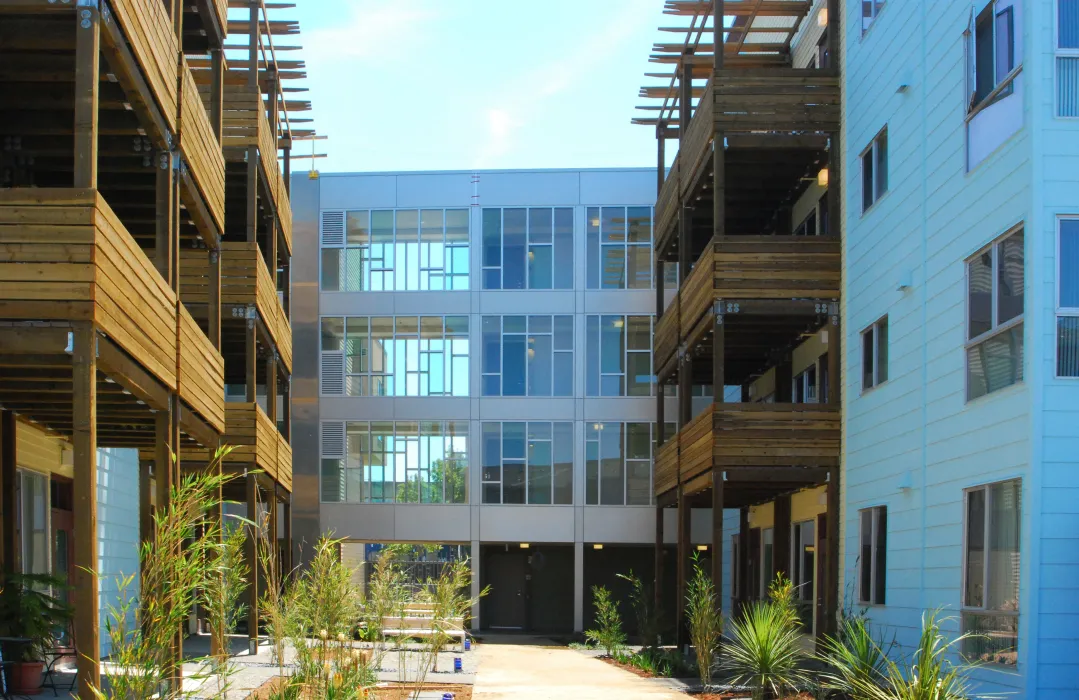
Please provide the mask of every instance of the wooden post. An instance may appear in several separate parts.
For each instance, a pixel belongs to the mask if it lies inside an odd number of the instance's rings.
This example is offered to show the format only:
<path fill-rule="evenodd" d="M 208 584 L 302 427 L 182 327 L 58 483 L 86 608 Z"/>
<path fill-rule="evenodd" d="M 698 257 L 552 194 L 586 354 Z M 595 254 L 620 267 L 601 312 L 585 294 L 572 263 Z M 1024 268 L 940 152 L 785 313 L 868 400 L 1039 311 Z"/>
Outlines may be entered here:
<path fill-rule="evenodd" d="M 687 582 L 687 563 L 689 559 L 691 546 L 690 539 L 690 510 L 683 486 L 679 484 L 677 498 L 678 508 L 677 547 L 677 556 L 676 560 L 677 572 L 676 611 L 676 645 L 680 647 L 686 642 L 685 625 L 685 598 Z"/>
<path fill-rule="evenodd" d="M 247 148 L 246 181 L 245 197 L 246 201 L 246 240 L 250 243 L 257 243 L 258 193 L 258 167 L 259 151 L 257 147 L 252 146 Z"/>
<path fill-rule="evenodd" d="M 775 574 L 781 574 L 789 578 L 791 561 L 791 523 L 792 507 L 791 498 L 789 494 L 777 497 L 774 502 L 773 537 L 773 566 Z"/>
<path fill-rule="evenodd" d="M 152 460 L 140 460 L 139 479 L 139 511 L 140 533 L 140 545 L 153 539 L 154 526 L 152 496 L 152 479 L 151 472 Z"/>
<path fill-rule="evenodd" d="M 837 628 L 839 587 L 840 516 L 840 468 L 833 467 L 829 471 L 829 478 L 827 486 L 827 514 L 826 518 L 827 530 L 827 541 L 825 589 L 825 621 L 823 633 L 835 637 Z"/>
<path fill-rule="evenodd" d="M 18 510 L 17 485 L 17 426 L 15 413 L 9 410 L 2 410 L 0 414 L 0 486 L 2 501 L 2 551 L 3 571 L 5 575 L 21 571 L 16 514 Z"/>
<path fill-rule="evenodd" d="M 265 388 L 267 416 L 276 428 L 277 420 L 277 354 L 275 350 L 267 353 L 266 368 L 266 383 Z"/>
<path fill-rule="evenodd" d="M 80 6 L 76 9 L 75 102 L 74 125 L 74 163 L 73 186 L 77 188 L 96 188 L 98 177 L 98 124 L 100 81 L 100 14 L 96 7 Z"/>
<path fill-rule="evenodd" d="M 659 611 L 663 609 L 663 602 L 664 556 L 665 549 L 664 532 L 664 509 L 660 507 L 655 507 L 655 533 L 654 556 L 654 610 Z M 648 639 L 644 643 L 650 643 Z"/>
<path fill-rule="evenodd" d="M 247 546 L 248 560 L 250 564 L 248 619 L 249 653 L 255 655 L 258 651 L 258 631 L 259 611 L 258 607 L 259 587 L 259 579 L 257 549 L 258 531 L 260 524 L 258 509 L 258 487 L 256 474 L 248 473 L 246 477 L 247 505 L 247 517 L 250 522 Z"/>
<path fill-rule="evenodd" d="M 91 698 L 100 686 L 100 648 L 98 570 L 97 493 L 96 377 L 97 341 L 93 323 L 77 322 L 73 331 L 73 419 L 74 527 L 74 609 L 75 637 L 78 641 L 77 678 L 80 698 Z"/>
<path fill-rule="evenodd" d="M 281 426 L 281 433 L 287 442 L 291 443 L 291 376 L 285 376 L 282 383 L 281 390 L 282 399 Z"/>
<path fill-rule="evenodd" d="M 282 581 L 292 577 L 293 569 L 293 557 L 294 545 L 292 539 L 291 494 L 288 494 L 283 504 L 283 537 L 284 545 L 283 552 L 284 556 L 283 567 L 283 574 Z"/>
<path fill-rule="evenodd" d="M 657 141 L 657 197 L 661 193 L 666 177 L 666 167 L 665 146 L 666 136 L 665 132 L 666 124 L 664 120 L 660 119 L 657 123 L 656 131 Z"/>
<path fill-rule="evenodd" d="M 828 351 L 827 355 L 828 369 L 828 394 L 829 404 L 837 407 L 842 405 L 842 393 L 843 389 L 841 373 L 842 369 L 842 340 L 841 336 L 842 326 L 838 313 L 831 316 L 831 326 L 828 332 Z M 838 303 L 836 303 L 836 311 L 838 312 Z"/>
<path fill-rule="evenodd" d="M 171 287 L 174 273 L 175 262 L 173 255 L 175 249 L 173 239 L 174 222 L 173 217 L 175 210 L 173 198 L 175 191 L 174 182 L 173 155 L 168 151 L 162 151 L 157 154 L 156 173 L 156 195 L 155 216 L 156 232 L 154 258 L 155 265 L 159 273 Z"/>
<path fill-rule="evenodd" d="M 155 460 L 154 471 L 157 494 L 157 508 L 162 511 L 168 507 L 171 499 L 171 491 L 174 484 L 173 479 L 173 462 L 175 458 L 172 427 L 175 409 L 174 398 L 170 397 L 169 404 L 166 409 L 159 411 L 155 414 Z"/>
<path fill-rule="evenodd" d="M 711 535 L 712 557 L 712 578 L 716 594 L 716 603 L 719 609 L 722 610 L 723 571 L 724 525 L 723 518 L 725 493 L 724 484 L 724 473 L 720 468 L 712 467 L 712 530 Z"/>
<path fill-rule="evenodd" d="M 679 411 L 678 422 L 679 430 L 685 427 L 692 419 L 692 397 L 693 357 L 687 352 L 679 361 L 678 407 Z"/>
<path fill-rule="evenodd" d="M 656 450 L 664 444 L 665 440 L 664 428 L 665 418 L 665 404 L 664 385 L 658 381 L 658 368 L 653 368 L 657 375 L 657 381 L 655 386 L 656 398 L 656 408 L 655 441 Z M 664 310 L 664 293 L 663 264 L 661 260 L 657 259 L 655 265 L 656 304 L 657 308 L 655 322 L 657 326 Z"/>
<path fill-rule="evenodd" d="M 723 68 L 724 60 L 724 0 L 714 0 L 713 4 L 714 42 L 714 69 L 718 70 Z"/>
<path fill-rule="evenodd" d="M 270 544 L 271 554 L 273 565 L 277 568 L 277 572 L 280 578 L 282 563 L 279 555 L 280 551 L 278 520 L 279 511 L 278 506 L 278 495 L 275 485 L 270 494 L 267 502 L 268 510 L 267 516 L 268 522 L 268 540 Z"/>
<path fill-rule="evenodd" d="M 170 15 L 172 19 L 174 33 L 182 48 L 183 32 L 183 0 L 171 0 Z"/>
<path fill-rule="evenodd" d="M 715 130 L 713 139 L 713 236 L 717 242 L 722 240 L 725 235 L 725 137 L 723 132 Z"/>
<path fill-rule="evenodd" d="M 840 237 L 842 230 L 842 203 L 841 199 L 842 185 L 842 163 L 841 136 L 838 131 L 829 135 L 828 178 L 828 188 L 826 194 L 828 201 L 828 231 L 823 233 L 833 236 Z"/>
<path fill-rule="evenodd" d="M 750 568 L 750 542 L 749 509 L 746 505 L 740 509 L 739 530 L 739 564 L 735 569 L 739 574 L 739 583 L 738 587 L 740 604 L 744 610 L 751 599 L 750 590 L 751 573 Z"/>
<path fill-rule="evenodd" d="M 713 387 L 713 404 L 722 404 L 725 399 L 725 317 L 722 300 L 716 300 L 714 305 L 713 336 L 713 375 L 712 379 Z"/>
<path fill-rule="evenodd" d="M 827 0 L 828 18 L 828 48 L 830 56 L 831 66 L 837 70 L 840 65 L 840 54 L 841 50 L 840 37 L 840 23 L 843 10 L 840 0 Z M 834 211 L 838 215 L 838 208 L 829 211 Z M 840 182 L 837 177 L 834 182 Z"/>
<path fill-rule="evenodd" d="M 221 350 L 221 286 L 222 250 L 209 250 L 210 272 L 208 281 L 208 323 L 209 339 L 216 350 Z"/>
<path fill-rule="evenodd" d="M 210 50 L 211 74 L 210 99 L 210 122 L 215 135 L 220 145 L 223 137 L 223 92 L 225 67 L 224 62 L 224 52 L 222 48 L 214 48 Z"/>
<path fill-rule="evenodd" d="M 280 228 L 276 214 L 269 218 L 267 229 L 267 240 L 268 244 L 266 254 L 266 262 L 273 285 L 273 290 L 276 298 L 278 287 L 279 240 L 280 232 Z"/>
<path fill-rule="evenodd" d="M 247 307 L 248 318 L 246 319 L 245 346 L 246 399 L 247 403 L 255 403 L 257 399 L 257 344 L 255 320 L 252 316 L 253 307 Z"/>

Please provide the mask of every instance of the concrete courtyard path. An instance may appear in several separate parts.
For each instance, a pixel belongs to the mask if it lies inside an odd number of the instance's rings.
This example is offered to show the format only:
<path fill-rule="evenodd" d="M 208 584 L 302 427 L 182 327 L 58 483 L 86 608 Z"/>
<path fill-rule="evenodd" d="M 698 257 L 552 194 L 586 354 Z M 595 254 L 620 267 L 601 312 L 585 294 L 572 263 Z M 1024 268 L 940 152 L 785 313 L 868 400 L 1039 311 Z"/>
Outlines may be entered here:
<path fill-rule="evenodd" d="M 473 700 L 616 700 L 686 700 L 686 696 L 663 686 L 663 681 L 641 678 L 598 659 L 568 648 L 542 646 L 543 640 L 522 640 L 521 643 L 485 643 L 478 646 L 479 664 L 473 692 Z"/>

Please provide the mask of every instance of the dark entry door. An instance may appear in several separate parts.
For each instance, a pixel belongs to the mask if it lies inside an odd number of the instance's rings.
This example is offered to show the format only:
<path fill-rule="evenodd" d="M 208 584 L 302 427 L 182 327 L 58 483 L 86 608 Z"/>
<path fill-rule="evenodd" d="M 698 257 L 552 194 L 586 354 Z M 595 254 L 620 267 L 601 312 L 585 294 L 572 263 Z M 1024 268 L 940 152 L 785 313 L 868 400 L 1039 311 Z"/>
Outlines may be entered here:
<path fill-rule="evenodd" d="M 72 565 L 74 554 L 72 497 L 72 486 L 70 482 L 58 480 L 54 477 L 52 481 L 52 507 L 51 511 L 52 547 L 52 574 L 58 578 L 66 581 L 71 588 L 65 588 L 56 591 L 56 596 L 65 603 L 69 603 L 74 584 L 74 569 Z M 58 630 L 61 641 L 67 642 L 68 630 Z"/>
<path fill-rule="evenodd" d="M 489 596 L 489 605 L 490 617 L 486 626 L 491 629 L 502 629 L 523 630 L 527 628 L 527 606 L 528 602 L 527 579 L 527 556 L 524 551 L 516 550 L 490 552 L 486 564 L 487 570 L 485 578 L 491 588 Z"/>
<path fill-rule="evenodd" d="M 827 555 L 828 551 L 827 532 L 827 514 L 819 514 L 817 518 L 816 567 L 816 606 L 814 620 L 814 634 L 821 634 L 825 628 L 825 598 L 827 587 L 835 584 L 827 579 Z"/>

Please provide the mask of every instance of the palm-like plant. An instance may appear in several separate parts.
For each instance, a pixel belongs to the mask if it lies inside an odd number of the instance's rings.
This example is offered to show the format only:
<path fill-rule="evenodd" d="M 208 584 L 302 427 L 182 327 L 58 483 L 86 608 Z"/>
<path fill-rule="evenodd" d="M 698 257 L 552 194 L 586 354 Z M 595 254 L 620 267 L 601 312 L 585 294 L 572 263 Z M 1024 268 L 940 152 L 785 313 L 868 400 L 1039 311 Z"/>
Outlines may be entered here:
<path fill-rule="evenodd" d="M 806 657 L 800 646 L 798 626 L 790 617 L 788 609 L 774 602 L 756 602 L 747 607 L 740 618 L 731 621 L 722 668 L 731 674 L 733 683 L 750 687 L 754 700 L 781 696 L 786 692 L 806 684 L 810 679 L 801 666 Z"/>
<path fill-rule="evenodd" d="M 821 676 L 824 687 L 853 697 L 858 695 L 864 687 L 881 687 L 885 679 L 887 668 L 887 657 L 880 643 L 872 637 L 865 618 L 846 618 L 841 622 L 838 638 L 826 637 L 823 642 L 823 649 L 818 658 L 830 668 Z"/>

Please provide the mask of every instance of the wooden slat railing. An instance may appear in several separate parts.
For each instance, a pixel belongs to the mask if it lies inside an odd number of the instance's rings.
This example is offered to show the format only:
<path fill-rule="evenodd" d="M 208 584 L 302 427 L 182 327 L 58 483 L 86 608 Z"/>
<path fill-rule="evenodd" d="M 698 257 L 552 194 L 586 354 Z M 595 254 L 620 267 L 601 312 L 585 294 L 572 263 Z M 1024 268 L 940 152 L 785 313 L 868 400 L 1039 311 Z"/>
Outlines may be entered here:
<path fill-rule="evenodd" d="M 705 166 L 705 161 L 711 159 L 712 151 L 710 145 L 714 137 L 713 102 L 711 93 L 713 83 L 710 79 L 704 89 L 704 94 L 699 101 L 679 150 L 679 156 L 682 174 L 679 192 L 684 200 L 697 179 L 698 171 Z"/>
<path fill-rule="evenodd" d="M 715 464 L 722 467 L 754 466 L 839 466 L 840 455 L 841 420 L 839 406 L 808 404 L 728 403 L 720 406 L 714 413 L 715 438 L 713 456 Z"/>
<path fill-rule="evenodd" d="M 679 448 L 677 436 L 674 436 L 662 445 L 657 452 L 654 462 L 654 469 L 653 484 L 655 495 L 659 496 L 677 487 L 679 478 L 678 466 Z"/>
<path fill-rule="evenodd" d="M 223 35 L 227 35 L 228 29 L 227 12 L 228 14 L 228 0 L 212 0 L 213 9 L 217 17 Z"/>
<path fill-rule="evenodd" d="M 226 406 L 226 427 L 223 443 L 233 448 L 223 461 L 227 464 L 239 464 L 248 467 L 252 465 L 263 471 L 270 477 L 276 481 L 278 472 L 278 431 L 257 403 L 247 402 L 228 402 Z"/>
<path fill-rule="evenodd" d="M 178 315 L 178 389 L 180 398 L 206 421 L 212 427 L 219 432 L 225 431 L 224 370 L 224 360 L 181 302 Z"/>
<path fill-rule="evenodd" d="M 225 164 L 221 149 L 213 130 L 193 76 L 185 58 L 181 58 L 180 79 L 181 84 L 179 130 L 179 147 L 219 231 L 224 231 L 225 193 Z"/>
<path fill-rule="evenodd" d="M 726 69 L 714 72 L 714 124 L 717 131 L 811 131 L 836 132 L 840 129 L 841 106 L 839 77 L 835 74 L 815 69 L 762 68 L 758 69 Z"/>
<path fill-rule="evenodd" d="M 715 298 L 730 299 L 836 299 L 840 297 L 841 277 L 841 241 L 835 237 L 769 236 L 728 236 L 713 243 Z"/>
<path fill-rule="evenodd" d="M 681 481 L 686 482 L 711 470 L 713 463 L 713 424 L 714 404 L 711 404 L 683 428 L 678 434 Z"/>
<path fill-rule="evenodd" d="M 96 189 L 0 189 L 0 317 L 11 320 L 91 321 L 171 390 L 176 388 L 177 297 Z"/>
<path fill-rule="evenodd" d="M 175 132 L 177 124 L 178 103 L 177 67 L 180 50 L 173 26 L 163 3 L 158 0 L 112 0 L 111 5 L 115 17 L 126 37 L 151 89 L 170 130 Z"/>
<path fill-rule="evenodd" d="M 654 216 L 656 229 L 654 238 L 656 251 L 665 249 L 671 237 L 677 235 L 678 217 L 680 203 L 679 192 L 680 164 L 679 158 L 677 155 L 658 195 Z"/>
<path fill-rule="evenodd" d="M 256 287 L 257 300 L 256 305 L 273 338 L 279 354 L 288 371 L 292 370 L 292 336 L 290 323 L 281 305 L 274 279 L 264 263 L 264 258 L 256 244 L 255 249 L 257 282 Z"/>
<path fill-rule="evenodd" d="M 681 315 L 681 340 L 686 339 L 694 328 L 703 317 L 711 309 L 715 296 L 713 289 L 712 247 L 707 245 L 704 251 L 680 289 L 679 296 Z"/>
<path fill-rule="evenodd" d="M 292 476 L 293 472 L 292 465 L 292 449 L 285 437 L 278 432 L 277 479 L 280 484 L 285 487 L 288 491 L 292 492 Z"/>
<path fill-rule="evenodd" d="M 679 310 L 679 297 L 676 295 L 661 317 L 655 327 L 654 338 L 654 361 L 653 365 L 657 373 L 667 365 L 677 352 L 680 341 Z"/>
<path fill-rule="evenodd" d="M 281 228 L 288 255 L 292 253 L 292 216 L 289 198 L 278 159 L 278 150 L 273 128 L 266 116 L 266 110 L 263 106 L 259 111 L 258 143 L 260 154 L 260 160 L 270 193 L 273 198 L 278 213 Z M 264 105 L 260 96 L 259 105 Z"/>

